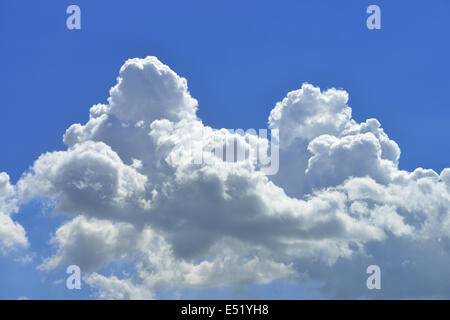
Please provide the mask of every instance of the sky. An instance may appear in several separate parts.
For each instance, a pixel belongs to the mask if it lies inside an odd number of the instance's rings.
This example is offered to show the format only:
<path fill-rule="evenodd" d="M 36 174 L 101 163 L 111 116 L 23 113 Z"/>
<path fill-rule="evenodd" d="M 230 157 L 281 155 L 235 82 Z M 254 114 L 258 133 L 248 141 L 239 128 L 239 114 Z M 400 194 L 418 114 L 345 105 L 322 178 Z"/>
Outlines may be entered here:
<path fill-rule="evenodd" d="M 450 2 L 443 0 L 421 1 L 297 1 L 20 1 L 0 1 L 0 56 L 2 63 L 0 82 L 0 171 L 9 175 L 0 209 L 26 230 L 26 248 L 8 249 L 0 255 L 0 298 L 62 299 L 109 298 L 302 298 L 450 297 L 450 286 L 441 285 L 431 274 L 448 267 L 445 229 L 439 239 L 429 240 L 430 234 L 437 233 L 434 219 L 446 229 L 446 216 L 450 214 L 445 186 L 449 174 L 440 173 L 449 166 L 448 131 L 450 75 Z M 250 211 L 252 206 L 269 210 L 254 220 L 265 225 L 276 214 L 307 205 L 304 201 L 332 195 L 313 195 L 313 189 L 330 193 L 328 186 L 346 194 L 360 182 L 350 177 L 369 177 L 388 194 L 427 203 L 431 206 L 399 204 L 401 200 L 371 199 L 366 205 L 370 219 L 357 218 L 355 232 L 323 239 L 312 226 L 311 248 L 295 236 L 288 241 L 285 226 L 269 240 L 258 237 L 257 223 L 252 230 L 241 224 L 243 216 L 215 221 L 235 228 L 218 228 L 215 235 L 206 235 L 207 215 L 192 215 L 200 220 L 180 230 L 173 226 L 186 218 L 177 213 L 196 201 L 201 209 L 211 213 L 208 199 L 215 199 L 202 179 L 189 182 L 198 186 L 196 193 L 178 179 L 193 179 L 183 164 L 172 164 L 183 178 L 174 179 L 173 173 L 147 171 L 159 153 L 149 147 L 147 156 L 138 139 L 124 142 L 119 129 L 96 134 L 78 127 L 63 143 L 63 135 L 71 125 L 91 123 L 89 109 L 96 104 L 107 105 L 111 111 L 98 111 L 129 123 L 143 119 L 148 129 L 154 119 L 143 108 L 162 108 L 157 115 L 174 122 L 184 119 L 194 127 L 194 116 L 205 126 L 216 128 L 280 128 L 281 149 L 279 174 L 268 179 L 281 188 L 283 195 L 261 177 L 218 165 L 211 169 L 225 186 L 241 186 L 241 180 L 255 181 L 253 196 L 225 201 L 223 210 Z M 73 177 L 62 162 L 67 161 L 73 169 L 94 163 L 98 172 L 114 167 L 131 198 L 115 198 L 103 207 L 64 187 Z M 426 254 L 440 261 L 413 285 L 406 275 L 395 288 L 366 292 L 365 283 L 343 285 L 333 277 L 366 279 L 364 253 L 378 258 L 386 279 L 398 278 L 401 273 L 394 263 L 405 265 Z M 84 237 L 95 226 L 108 231 L 99 242 L 116 243 L 99 263 L 90 262 L 82 253 Z M 145 242 L 162 243 L 155 251 L 172 246 L 175 253 L 167 258 L 175 275 L 154 279 L 150 271 L 163 267 L 149 266 Z M 92 274 L 80 291 L 65 289 L 65 267 L 74 261 L 84 265 Z M 249 268 L 261 268 L 262 279 L 231 280 L 225 274 L 250 261 Z M 81 7 L 81 30 L 66 29 L 66 8 L 73 3 Z M 158 215 L 142 224 L 154 229 L 140 230 L 141 218 L 123 218 L 120 214 L 142 210 L 164 212 L 170 219 Z M 183 135 L 165 123 L 156 123 L 151 136 L 166 149 L 162 137 L 172 129 L 172 140 L 181 141 Z M 368 30 L 366 8 L 373 3 L 381 8 L 381 30 Z M 163 184 L 171 184 L 174 190 L 191 190 L 193 200 L 179 193 L 160 200 Z M 100 183 L 101 205 L 110 189 L 90 175 L 84 182 Z M 355 127 L 373 117 L 382 125 L 380 129 Z M 283 99 L 293 90 L 300 100 L 311 94 L 310 104 Z M 330 219 L 329 233 L 340 223 L 348 229 L 340 213 Z M 327 129 L 309 124 L 306 113 L 296 113 L 295 108 L 308 108 L 313 123 L 323 123 Z M 155 78 L 154 68 L 166 71 L 168 85 Z M 56 150 L 65 154 L 47 154 L 50 165 L 34 162 L 42 155 Z M 131 253 L 123 243 L 139 243 L 144 249 Z M 383 150 L 373 159 L 365 156 L 372 152 L 372 143 Z M 150 209 L 134 209 L 142 198 L 149 202 Z M 316 212 L 321 205 L 312 203 L 300 211 Z M 105 167 L 92 154 L 107 154 Z M 284 203 L 271 207 L 263 199 L 276 199 Z M 186 280 L 175 270 L 188 270 L 192 277 Z M 437 176 L 429 172 L 412 174 L 418 168 L 433 169 Z M 190 242 L 190 231 L 206 236 Z M 215 245 L 207 250 L 198 244 L 207 240 Z M 212 276 L 208 281 L 193 281 L 205 273 Z M 151 180 L 144 190 L 134 182 Z M 301 224 L 314 224 L 313 212 Z M 140 92 L 140 83 L 157 89 Z M 316 155 L 313 161 L 303 158 L 307 151 Z M 133 158 L 143 162 L 144 169 L 131 163 Z M 347 142 L 352 155 L 340 151 Z M 118 157 L 101 149 L 109 145 Z M 54 256 L 54 268 L 43 262 Z M 286 219 L 299 219 L 296 209 Z M 179 245 L 184 241 L 192 244 L 192 250 Z M 55 231 L 66 225 L 60 236 L 55 238 Z M 180 77 L 187 78 L 188 95 Z M 104 141 L 105 145 L 92 145 L 88 141 Z M 354 211 L 361 203 L 345 205 Z M 365 252 L 350 254 L 354 246 Z M 117 82 L 121 67 L 123 84 Z M 274 254 L 282 244 L 283 255 Z M 233 261 L 216 266 L 215 261 Z M 18 235 L 19 248 L 25 240 Z M 302 242 L 296 247 L 284 243 Z M 348 106 L 353 115 L 346 119 Z M 136 151 L 127 144 L 136 142 Z M 360 235 L 373 232 L 373 238 Z M 375 132 L 368 138 L 364 131 Z M 126 63 L 129 58 L 142 59 Z M 158 60 L 144 59 L 152 55 Z"/>

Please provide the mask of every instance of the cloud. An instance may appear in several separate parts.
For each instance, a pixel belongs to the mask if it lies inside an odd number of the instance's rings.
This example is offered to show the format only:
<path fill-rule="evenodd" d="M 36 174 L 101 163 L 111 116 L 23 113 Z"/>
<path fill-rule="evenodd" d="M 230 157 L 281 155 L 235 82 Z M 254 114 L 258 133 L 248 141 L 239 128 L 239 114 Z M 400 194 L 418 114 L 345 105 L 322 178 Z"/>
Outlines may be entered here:
<path fill-rule="evenodd" d="M 15 187 L 11 185 L 9 176 L 4 172 L 0 172 L 0 251 L 4 254 L 18 247 L 28 247 L 28 241 L 25 230 L 19 223 L 14 221 L 11 217 L 12 214 L 18 211 L 16 193 Z"/>
<path fill-rule="evenodd" d="M 18 183 L 18 192 L 22 200 L 31 199 L 37 197 L 48 197 L 56 200 L 56 211 L 75 214 L 84 213 L 99 217 L 119 218 L 124 215 L 132 215 L 132 212 L 150 206 L 150 201 L 145 198 L 147 177 L 137 172 L 134 167 L 124 164 L 116 152 L 103 142 L 86 141 L 71 147 L 66 151 L 47 153 L 41 156 L 35 163 L 33 167 L 33 173 L 26 174 Z"/>
<path fill-rule="evenodd" d="M 128 59 L 120 70 L 120 74 L 117 85 L 110 90 L 110 97 L 108 100 L 111 110 L 111 114 L 114 114 L 118 119 L 131 122 L 137 122 L 141 121 L 148 122 L 158 119 L 178 120 L 195 118 L 195 114 L 197 105 L 197 101 L 191 97 L 188 91 L 186 79 L 180 77 L 167 66 L 163 64 L 155 57 L 148 57 L 144 59 Z"/>
<path fill-rule="evenodd" d="M 132 225 L 124 223 L 113 223 L 108 220 L 88 219 L 83 216 L 77 216 L 77 217 L 60 227 L 50 241 L 57 249 L 55 255 L 45 260 L 38 268 L 41 270 L 51 270 L 65 262 L 69 263 L 74 262 L 84 271 L 91 271 L 95 268 L 107 265 L 114 260 L 118 261 L 127 257 L 132 257 L 136 252 L 136 245 L 139 235 Z"/>
<path fill-rule="evenodd" d="M 325 134 L 338 134 L 351 120 L 351 108 L 347 105 L 348 97 L 347 91 L 332 89 L 322 92 L 317 88 L 309 84 L 304 84 L 301 89 L 289 92 L 284 99 L 276 104 L 269 117 L 269 124 L 271 128 L 279 128 L 283 130 L 280 138 L 286 148 L 296 139 L 309 141 L 318 136 Z"/>
<path fill-rule="evenodd" d="M 0 250 L 4 253 L 8 252 L 11 249 L 16 246 L 20 246 L 25 247 L 28 245 L 28 242 L 24 228 L 18 223 L 13 221 L 8 215 L 0 213 Z"/>
<path fill-rule="evenodd" d="M 119 279 L 115 276 L 106 277 L 102 275 L 97 273 L 93 273 L 83 280 L 98 292 L 95 293 L 99 299 L 114 300 L 126 300 L 130 299 L 135 300 L 146 300 L 153 299 L 155 294 L 147 288 L 143 286 L 137 286 L 132 283 L 128 280 Z"/>
<path fill-rule="evenodd" d="M 17 197 L 21 204 L 36 198 L 49 198 L 55 201 L 55 212 L 69 215 L 72 219 L 60 226 L 50 240 L 55 253 L 43 261 L 39 268 L 48 272 L 67 263 L 77 264 L 90 273 L 84 281 L 94 288 L 100 298 L 155 298 L 160 290 L 171 288 L 207 288 L 256 283 L 263 284 L 285 278 L 323 283 L 321 290 L 329 297 L 389 297 L 450 296 L 450 288 L 438 282 L 435 274 L 449 266 L 450 168 L 440 173 L 419 168 L 412 172 L 399 170 L 400 148 L 384 131 L 376 118 L 358 124 L 353 118 L 346 91 L 334 89 L 323 91 L 309 84 L 289 93 L 270 113 L 268 124 L 271 129 L 279 130 L 280 166 L 277 175 L 267 175 L 252 155 L 269 152 L 270 140 L 249 133 L 241 134 L 204 125 L 196 114 L 197 102 L 189 93 L 186 81 L 154 57 L 128 60 L 121 69 L 117 84 L 111 89 L 108 104 L 96 104 L 91 109 L 87 124 L 73 124 L 66 132 L 63 140 L 68 150 L 42 154 L 17 183 Z M 390 281 L 381 292 L 369 292 L 365 287 L 366 269 L 369 264 L 380 264 L 384 278 Z M 206 153 L 205 150 L 222 150 L 223 141 L 236 141 L 237 150 L 246 150 L 247 157 L 233 161 L 223 161 L 221 154 Z M 103 276 L 99 270 L 124 260 L 131 261 L 135 268 L 131 277 Z M 421 259 L 423 255 L 435 263 L 425 266 Z"/>

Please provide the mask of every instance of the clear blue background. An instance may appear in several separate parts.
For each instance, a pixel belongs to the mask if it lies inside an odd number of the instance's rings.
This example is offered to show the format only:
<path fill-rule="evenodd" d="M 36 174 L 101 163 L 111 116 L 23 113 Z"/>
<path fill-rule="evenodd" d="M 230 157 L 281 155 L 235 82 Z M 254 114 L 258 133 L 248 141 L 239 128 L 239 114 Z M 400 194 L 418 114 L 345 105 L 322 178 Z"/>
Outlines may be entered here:
<path fill-rule="evenodd" d="M 361 121 L 373 117 L 378 119 L 387 133 L 399 144 L 402 152 L 399 168 L 411 170 L 419 166 L 439 171 L 449 166 L 450 66 L 450 4 L 449 0 L 413 1 L 348 0 L 288 1 L 215 1 L 211 0 L 167 1 L 37 1 L 1 0 L 0 5 L 0 171 L 7 171 L 14 183 L 41 153 L 64 148 L 61 136 L 70 124 L 88 121 L 88 110 L 91 105 L 106 101 L 109 89 L 115 84 L 119 69 L 127 58 L 154 55 L 178 73 L 187 78 L 191 93 L 200 103 L 199 115 L 209 126 L 230 128 L 265 128 L 270 109 L 290 91 L 299 88 L 304 81 L 324 88 L 335 87 L 348 90 L 355 120 Z M 87 289 L 76 292 L 66 290 L 63 285 L 48 285 L 53 280 L 66 277 L 63 269 L 50 280 L 34 269 L 42 257 L 50 253 L 46 241 L 63 218 L 52 218 L 36 204 L 30 204 L 16 218 L 25 227 L 31 240 L 31 250 L 37 253 L 33 263 L 26 265 L 17 264 L 7 257 L 0 257 L 0 298 L 16 298 L 23 295 L 33 298 L 77 298 L 90 297 Z M 255 286 L 240 290 L 191 293 L 195 297 L 235 294 L 244 297 L 277 297 L 276 292 L 284 298 L 317 297 L 303 288 L 279 283 L 267 288 Z M 381 6 L 382 30 L 366 29 L 366 9 L 371 3 Z M 82 30 L 66 29 L 66 9 L 72 3 L 81 7 Z"/>

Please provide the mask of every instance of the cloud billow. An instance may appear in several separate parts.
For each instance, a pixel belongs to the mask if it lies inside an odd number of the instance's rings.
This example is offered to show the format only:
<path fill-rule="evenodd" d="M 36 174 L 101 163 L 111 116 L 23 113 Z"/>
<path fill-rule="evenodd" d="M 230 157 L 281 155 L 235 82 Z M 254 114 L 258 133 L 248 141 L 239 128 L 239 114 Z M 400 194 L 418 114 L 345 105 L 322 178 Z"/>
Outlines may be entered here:
<path fill-rule="evenodd" d="M 23 228 L 10 219 L 11 206 L 21 205 L 35 198 L 49 198 L 54 200 L 56 212 L 73 217 L 57 229 L 51 239 L 55 254 L 45 258 L 38 268 L 47 272 L 71 262 L 90 274 L 84 280 L 97 290 L 99 298 L 156 298 L 158 290 L 170 288 L 208 288 L 244 284 L 266 284 L 275 280 L 316 281 L 324 284 L 321 289 L 328 297 L 399 297 L 450 297 L 450 281 L 442 271 L 449 267 L 450 203 L 450 169 L 443 170 L 441 174 L 420 168 L 410 172 L 399 169 L 400 148 L 384 131 L 376 118 L 358 124 L 353 118 L 346 91 L 333 89 L 323 91 L 309 84 L 289 93 L 270 113 L 268 123 L 270 129 L 279 130 L 280 164 L 277 175 L 267 175 L 252 161 L 225 162 L 213 155 L 201 164 L 192 159 L 206 147 L 217 143 L 217 137 L 235 139 L 248 149 L 253 148 L 252 139 L 263 139 L 247 134 L 243 135 L 205 126 L 196 114 L 198 103 L 188 92 L 187 81 L 154 57 L 130 59 L 122 66 L 117 84 L 111 89 L 108 104 L 96 104 L 91 109 L 87 124 L 73 124 L 63 135 L 67 150 L 42 154 L 14 187 L 4 173 L 0 177 L 0 188 L 8 187 L 8 205 L 0 198 L 0 219 L 5 220 L 0 226 L 0 242 L 4 247 L 27 243 Z M 135 262 L 135 273 L 129 277 L 107 276 L 98 273 L 100 268 L 124 260 Z M 369 292 L 365 286 L 366 267 L 371 264 L 379 264 L 383 274 L 383 291 Z"/>

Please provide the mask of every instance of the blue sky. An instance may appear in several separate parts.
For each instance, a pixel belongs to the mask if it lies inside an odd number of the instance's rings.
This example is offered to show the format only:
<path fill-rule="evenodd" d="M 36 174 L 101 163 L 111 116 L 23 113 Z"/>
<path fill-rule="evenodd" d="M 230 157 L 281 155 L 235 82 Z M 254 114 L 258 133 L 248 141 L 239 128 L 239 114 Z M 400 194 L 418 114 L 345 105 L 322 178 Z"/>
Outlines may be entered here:
<path fill-rule="evenodd" d="M 95 103 L 106 103 L 109 90 L 116 82 L 119 69 L 128 58 L 156 56 L 180 75 L 187 78 L 190 92 L 199 102 L 198 116 L 209 126 L 231 128 L 265 128 L 270 111 L 289 91 L 300 88 L 304 81 L 324 89 L 333 87 L 345 89 L 350 95 L 349 105 L 353 108 L 353 118 L 359 122 L 369 118 L 378 118 L 387 134 L 401 147 L 400 169 L 411 170 L 418 167 L 431 168 L 438 172 L 447 167 L 450 156 L 449 140 L 450 44 L 450 3 L 445 0 L 421 1 L 364 1 L 358 0 L 280 1 L 39 1 L 3 0 L 0 4 L 1 109 L 0 124 L 0 171 L 8 172 L 14 184 L 43 152 L 66 149 L 62 142 L 62 134 L 72 123 L 85 123 L 88 119 L 88 109 Z M 36 256 L 31 264 L 21 265 L 4 256 L 0 257 L 0 298 L 15 298 L 19 296 L 77 298 L 89 297 L 91 291 L 69 292 L 60 286 L 51 286 L 36 266 L 49 251 L 46 245 L 50 233 L 65 220 L 42 211 L 40 203 L 31 203 L 21 209 L 17 219 L 25 228 Z M 282 297 L 317 297 L 304 288 L 277 283 L 271 287 L 247 289 L 261 297 L 274 297 L 274 287 L 282 292 Z M 66 25 L 66 9 L 71 3 L 81 7 L 82 30 L 67 30 Z M 366 29 L 366 9 L 372 3 L 381 7 L 382 30 Z M 49 277 L 53 280 L 64 277 L 61 269 L 58 273 Z M 214 294 L 220 297 L 223 292 L 217 289 Z"/>

